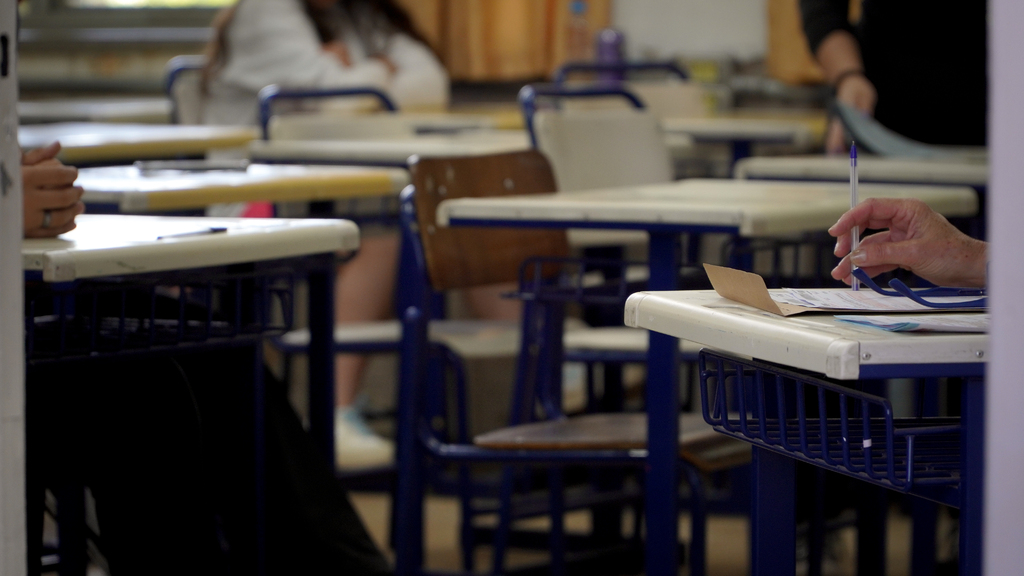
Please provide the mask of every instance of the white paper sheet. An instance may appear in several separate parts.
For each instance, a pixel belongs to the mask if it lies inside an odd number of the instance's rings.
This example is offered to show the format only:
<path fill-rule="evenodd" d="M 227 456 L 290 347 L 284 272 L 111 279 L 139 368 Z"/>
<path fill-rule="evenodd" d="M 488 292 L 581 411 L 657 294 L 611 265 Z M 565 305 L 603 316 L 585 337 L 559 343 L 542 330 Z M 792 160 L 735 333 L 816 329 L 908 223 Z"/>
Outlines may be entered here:
<path fill-rule="evenodd" d="M 845 310 L 886 311 L 925 311 L 934 309 L 917 303 L 905 297 L 889 296 L 883 295 L 868 289 L 863 289 L 858 291 L 846 290 L 785 289 L 771 292 L 772 298 L 777 302 L 814 308 Z M 956 303 L 977 300 L 977 296 L 956 296 L 954 297 L 929 297 L 926 299 L 933 302 Z"/>

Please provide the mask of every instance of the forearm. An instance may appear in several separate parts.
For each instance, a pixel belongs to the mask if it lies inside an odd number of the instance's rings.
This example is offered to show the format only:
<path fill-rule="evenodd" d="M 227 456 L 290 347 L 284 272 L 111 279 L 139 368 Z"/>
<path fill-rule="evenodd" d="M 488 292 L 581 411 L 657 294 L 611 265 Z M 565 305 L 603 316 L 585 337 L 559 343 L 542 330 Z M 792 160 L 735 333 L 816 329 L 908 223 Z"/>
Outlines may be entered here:
<path fill-rule="evenodd" d="M 825 74 L 826 80 L 829 84 L 835 86 L 837 80 L 841 80 L 841 76 L 853 71 L 863 72 L 864 68 L 859 45 L 855 37 L 848 30 L 832 30 L 819 45 L 815 55 Z"/>

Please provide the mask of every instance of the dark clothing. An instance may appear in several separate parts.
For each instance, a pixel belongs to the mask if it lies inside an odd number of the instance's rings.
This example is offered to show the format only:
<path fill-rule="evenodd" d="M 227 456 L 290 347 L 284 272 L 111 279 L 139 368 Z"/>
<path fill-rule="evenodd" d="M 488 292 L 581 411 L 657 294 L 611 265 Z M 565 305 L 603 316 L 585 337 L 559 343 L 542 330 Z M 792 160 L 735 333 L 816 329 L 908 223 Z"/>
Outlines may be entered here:
<path fill-rule="evenodd" d="M 27 432 L 30 505 L 42 503 L 42 486 L 89 485 L 96 499 L 101 548 L 113 574 L 190 574 L 205 575 L 250 574 L 255 560 L 254 540 L 251 382 L 255 356 L 250 346 L 203 353 L 179 353 L 174 356 L 94 359 L 30 367 L 27 376 Z M 267 535 L 264 549 L 269 575 L 304 574 L 343 574 L 381 576 L 391 573 L 387 562 L 372 541 L 325 460 L 315 449 L 287 401 L 283 385 L 266 376 L 265 410 Z"/>
<path fill-rule="evenodd" d="M 838 29 L 851 31 L 860 43 L 866 76 L 875 85 L 878 95 L 875 118 L 889 129 L 915 140 L 931 144 L 970 145 L 980 146 L 986 144 L 987 88 L 987 3 L 983 0 L 863 0 L 861 21 L 854 27 L 847 22 L 848 0 L 800 0 L 804 29 L 813 52 L 829 33 Z"/>

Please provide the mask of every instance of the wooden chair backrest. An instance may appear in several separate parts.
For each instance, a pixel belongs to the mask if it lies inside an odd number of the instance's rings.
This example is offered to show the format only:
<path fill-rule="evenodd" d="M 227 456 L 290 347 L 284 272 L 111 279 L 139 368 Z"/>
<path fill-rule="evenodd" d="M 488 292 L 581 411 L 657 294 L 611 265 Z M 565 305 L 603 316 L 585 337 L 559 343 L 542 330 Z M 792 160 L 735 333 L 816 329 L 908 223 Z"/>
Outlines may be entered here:
<path fill-rule="evenodd" d="M 565 233 L 561 230 L 541 230 L 525 228 L 438 227 L 435 220 L 436 207 L 442 200 L 471 197 L 488 197 L 551 193 L 556 191 L 553 173 L 547 159 L 535 150 L 521 152 L 458 158 L 420 158 L 413 161 L 410 167 L 414 187 L 417 221 L 431 285 L 436 290 L 471 287 L 516 281 L 522 261 L 535 256 L 566 256 L 569 251 Z"/>

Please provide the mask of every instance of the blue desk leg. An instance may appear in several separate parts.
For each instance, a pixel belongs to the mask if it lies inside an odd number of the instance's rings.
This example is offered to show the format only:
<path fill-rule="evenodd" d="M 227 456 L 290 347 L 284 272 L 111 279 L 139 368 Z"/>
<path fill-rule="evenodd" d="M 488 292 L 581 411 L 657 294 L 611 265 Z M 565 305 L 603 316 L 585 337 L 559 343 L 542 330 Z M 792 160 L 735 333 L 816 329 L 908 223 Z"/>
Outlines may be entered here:
<path fill-rule="evenodd" d="M 309 406 L 310 432 L 322 453 L 333 466 L 335 460 L 333 424 L 334 418 L 333 322 L 334 318 L 334 286 L 335 270 L 333 253 L 318 256 L 317 267 L 309 272 L 307 278 L 309 290 L 309 310 L 308 323 L 311 337 L 308 356 L 309 368 Z"/>
<path fill-rule="evenodd" d="M 961 479 L 960 492 L 960 532 L 959 575 L 980 575 L 982 568 L 982 519 L 983 497 L 984 433 L 985 396 L 983 378 L 969 378 L 964 381 L 962 388 Z"/>
<path fill-rule="evenodd" d="M 395 503 L 396 524 L 394 537 L 396 554 L 395 572 L 397 576 L 413 576 L 422 572 L 423 550 L 423 505 L 425 482 L 423 466 L 424 450 L 419 440 L 417 427 L 420 402 L 420 379 L 424 378 L 427 364 L 427 328 L 422 309 L 411 305 L 402 313 L 402 346 L 400 358 L 397 429 L 397 489 Z"/>
<path fill-rule="evenodd" d="M 651 576 L 678 575 L 678 416 L 679 412 L 678 371 L 678 339 L 651 331 L 648 358 L 647 412 L 648 416 L 648 458 L 645 483 L 646 505 L 646 573 Z M 671 290 L 678 285 L 679 238 L 677 234 L 665 233 L 651 233 L 649 246 L 650 290 Z"/>
<path fill-rule="evenodd" d="M 795 467 L 796 461 L 786 456 L 755 447 L 752 453 L 751 551 L 751 576 L 789 576 L 795 574 Z"/>
<path fill-rule="evenodd" d="M 733 155 L 732 160 L 732 168 L 740 160 L 750 156 L 752 151 L 752 141 L 748 140 L 739 140 L 732 143 L 732 151 Z"/>
<path fill-rule="evenodd" d="M 859 576 L 872 576 L 886 573 L 886 546 L 888 499 L 887 490 L 876 485 L 859 482 L 855 490 L 858 495 L 857 512 L 858 549 L 857 554 L 857 572 Z"/>
<path fill-rule="evenodd" d="M 257 576 L 262 576 L 266 574 L 267 494 L 266 487 L 266 418 L 265 401 L 266 391 L 264 377 L 264 361 L 262 344 L 257 344 L 253 347 L 253 381 L 255 469 L 255 488 L 256 504 L 255 508 L 256 572 Z"/>

